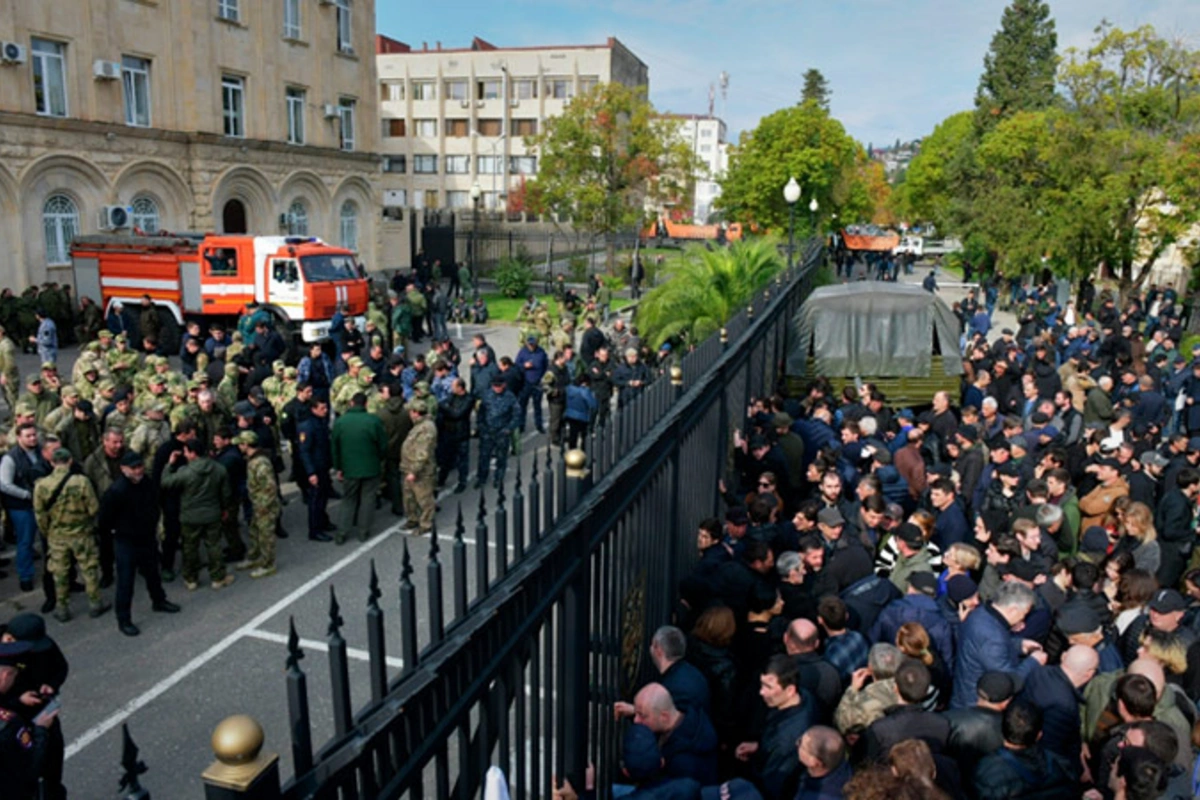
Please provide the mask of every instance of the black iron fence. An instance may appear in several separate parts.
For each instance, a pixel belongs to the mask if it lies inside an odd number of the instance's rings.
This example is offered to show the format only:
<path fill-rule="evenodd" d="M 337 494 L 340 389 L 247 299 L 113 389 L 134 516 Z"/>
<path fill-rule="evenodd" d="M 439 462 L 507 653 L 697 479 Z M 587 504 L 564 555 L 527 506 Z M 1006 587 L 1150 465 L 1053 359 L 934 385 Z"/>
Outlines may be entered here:
<path fill-rule="evenodd" d="M 292 621 L 286 675 L 294 777 L 281 788 L 257 786 L 256 798 L 477 798 L 489 765 L 502 767 L 515 798 L 549 797 L 552 776 L 573 776 L 578 788 L 586 763 L 596 764 L 600 785 L 608 785 L 617 774 L 620 725 L 611 714 L 611 703 L 628 699 L 649 676 L 648 641 L 656 627 L 670 620 L 678 579 L 695 556 L 694 529 L 703 518 L 719 513 L 717 490 L 734 426 L 742 423 L 751 394 L 773 388 L 782 377 L 790 319 L 807 294 L 824 250 L 813 242 L 795 268 L 767 287 L 722 330 L 685 355 L 676 369 L 658 379 L 590 436 L 586 460 L 546 448 L 516 480 L 508 496 L 503 489 L 458 512 L 452 542 L 443 548 L 434 532 L 424 564 L 414 564 L 405 541 L 398 582 L 401 672 L 389 682 L 383 610 L 396 595 L 384 590 L 373 563 L 366 604 L 369 698 L 353 696 L 339 598 L 331 591 L 327 637 L 335 736 L 314 750 L 306 680 L 296 623 Z M 209 797 L 229 797 L 225 789 L 208 784 Z M 413 580 L 417 569 L 424 570 L 424 589 Z M 463 539 L 474 536 L 473 555 Z"/>

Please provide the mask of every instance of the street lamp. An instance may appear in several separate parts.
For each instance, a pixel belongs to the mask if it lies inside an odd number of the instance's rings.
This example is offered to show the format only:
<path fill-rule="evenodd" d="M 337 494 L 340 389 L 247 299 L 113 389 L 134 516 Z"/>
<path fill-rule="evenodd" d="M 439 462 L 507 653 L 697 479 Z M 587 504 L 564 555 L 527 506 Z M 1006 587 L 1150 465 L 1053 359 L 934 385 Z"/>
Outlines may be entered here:
<path fill-rule="evenodd" d="M 795 178 L 791 177 L 783 190 L 784 198 L 789 207 L 788 269 L 790 270 L 793 266 L 794 258 L 794 236 L 795 206 L 801 195 L 801 189 Z"/>
<path fill-rule="evenodd" d="M 470 249 L 470 264 L 469 268 L 473 287 L 475 287 L 475 295 L 478 296 L 478 277 L 476 273 L 476 255 L 477 239 L 476 234 L 479 220 L 478 207 L 482 192 L 479 182 L 475 179 L 469 191 L 473 209 L 473 222 L 471 230 Z"/>
<path fill-rule="evenodd" d="M 816 217 L 819 206 L 818 201 L 814 195 L 808 206 L 812 216 L 812 223 L 813 235 L 816 236 L 817 234 Z"/>

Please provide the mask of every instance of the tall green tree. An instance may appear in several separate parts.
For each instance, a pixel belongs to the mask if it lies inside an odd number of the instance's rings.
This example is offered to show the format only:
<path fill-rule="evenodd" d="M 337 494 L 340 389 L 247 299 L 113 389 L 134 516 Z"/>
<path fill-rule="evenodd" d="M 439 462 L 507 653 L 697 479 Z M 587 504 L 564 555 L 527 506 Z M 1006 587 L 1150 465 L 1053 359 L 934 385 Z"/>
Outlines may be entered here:
<path fill-rule="evenodd" d="M 827 111 L 829 110 L 829 100 L 831 93 L 827 80 L 821 71 L 816 68 L 810 68 L 805 73 L 801 99 L 801 103 L 813 102 L 819 107 Z"/>
<path fill-rule="evenodd" d="M 905 175 L 903 194 L 903 211 L 915 222 L 930 221 L 943 231 L 951 229 L 955 205 L 960 202 L 959 186 L 962 175 L 964 159 L 969 157 L 968 150 L 974 146 L 974 114 L 968 110 L 953 115 L 942 121 L 929 136 L 923 140 L 920 151 L 912 160 Z"/>
<path fill-rule="evenodd" d="M 873 213 L 871 194 L 865 183 L 869 176 L 860 169 L 867 157 L 860 145 L 847 133 L 841 124 L 813 102 L 781 109 L 763 118 L 754 130 L 743 133 L 737 145 L 731 149 L 730 161 L 721 183 L 722 192 L 717 201 L 728 217 L 786 235 L 789 222 L 789 210 L 782 191 L 790 178 L 795 177 L 803 190 L 796 209 L 796 228 L 798 232 L 811 232 L 811 225 L 836 213 L 843 222 L 867 221 Z M 819 214 L 815 217 L 809 213 L 809 203 L 814 197 L 819 201 Z"/>
<path fill-rule="evenodd" d="M 711 250 L 697 245 L 690 246 L 668 269 L 669 279 L 646 294 L 639 305 L 637 318 L 640 332 L 656 348 L 665 341 L 676 339 L 698 343 L 720 328 L 735 314 L 746 306 L 752 296 L 784 267 L 776 241 L 761 237 L 735 242 L 728 247 Z"/>
<path fill-rule="evenodd" d="M 593 89 L 574 98 L 561 115 L 547 119 L 540 135 L 525 138 L 526 147 L 535 148 L 540 160 L 537 178 L 527 184 L 526 205 L 537 213 L 553 213 L 572 220 L 576 228 L 605 238 L 608 271 L 615 268 L 615 245 L 611 234 L 641 226 L 646 205 L 682 200 L 702 165 L 678 134 L 679 122 L 656 113 L 643 87 L 629 87 L 615 82 L 599 84 Z"/>
<path fill-rule="evenodd" d="M 1057 62 L 1057 38 L 1055 26 L 1048 3 L 1043 0 L 1013 0 L 1003 13 L 1000 28 L 993 37 L 988 54 L 984 57 L 984 70 L 979 83 L 975 99 L 977 128 L 981 131 L 989 130 L 1003 119 L 1017 112 L 1043 109 L 1054 103 Z"/>

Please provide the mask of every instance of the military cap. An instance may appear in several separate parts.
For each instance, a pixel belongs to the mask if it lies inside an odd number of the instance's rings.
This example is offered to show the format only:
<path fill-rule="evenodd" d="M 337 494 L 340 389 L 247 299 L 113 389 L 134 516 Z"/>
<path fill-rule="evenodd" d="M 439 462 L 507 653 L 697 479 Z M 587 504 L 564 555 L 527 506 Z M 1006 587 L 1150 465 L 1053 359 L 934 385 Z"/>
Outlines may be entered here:
<path fill-rule="evenodd" d="M 62 398 L 73 397 L 79 397 L 79 390 L 74 385 L 68 385 L 61 388 L 60 395 Z"/>
<path fill-rule="evenodd" d="M 122 456 L 120 464 L 124 467 L 135 468 L 144 466 L 144 460 L 141 454 L 133 450 L 129 450 Z"/>
<path fill-rule="evenodd" d="M 27 375 L 25 381 L 26 385 L 31 385 L 35 383 L 41 383 L 42 379 L 40 373 L 32 373 Z"/>
<path fill-rule="evenodd" d="M 246 401 L 240 401 L 234 405 L 233 410 L 234 415 L 240 417 L 254 417 L 256 413 L 253 405 Z"/>
<path fill-rule="evenodd" d="M 242 431 L 233 438 L 233 442 L 238 445 L 245 445 L 255 447 L 258 445 L 258 437 L 256 433 L 252 431 Z"/>
<path fill-rule="evenodd" d="M 92 341 L 87 343 L 84 347 L 85 353 L 91 356 L 95 354 L 99 351 L 100 347 L 100 341 Z"/>
<path fill-rule="evenodd" d="M 362 367 L 364 364 L 363 360 L 358 356 L 354 356 L 348 362 L 349 366 L 354 367 Z"/>
<path fill-rule="evenodd" d="M 416 412 L 422 415 L 422 416 L 426 414 L 428 410 L 425 404 L 411 401 L 404 406 L 407 412 Z"/>
<path fill-rule="evenodd" d="M 284 378 L 298 378 L 298 371 L 296 367 L 286 367 L 284 371 Z"/>
<path fill-rule="evenodd" d="M 110 330 L 106 329 L 101 329 L 98 333 L 98 338 L 100 339 L 113 338 L 114 334 Z"/>
<path fill-rule="evenodd" d="M 36 415 L 36 406 L 30 402 L 24 401 L 18 401 L 14 410 L 14 414 L 18 416 L 27 416 Z"/>
<path fill-rule="evenodd" d="M 286 369 L 286 363 L 281 359 L 276 359 L 272 364 L 272 369 L 277 372 Z"/>
<path fill-rule="evenodd" d="M 359 372 L 357 377 L 360 382 L 371 382 L 375 376 L 375 372 L 369 367 L 364 366 Z"/>
<path fill-rule="evenodd" d="M 57 371 L 57 367 L 55 363 L 50 361 L 42 362 L 40 369 L 44 371 Z"/>
<path fill-rule="evenodd" d="M 164 414 L 168 413 L 170 409 L 170 404 L 165 401 L 157 401 L 147 406 L 146 410 L 152 412 L 156 412 Z"/>
<path fill-rule="evenodd" d="M 26 662 L 28 655 L 32 649 L 28 642 L 18 641 L 16 642 L 6 642 L 0 643 L 0 667 L 20 667 Z"/>
<path fill-rule="evenodd" d="M 416 382 L 414 386 L 414 390 L 419 392 L 428 393 L 430 390 L 430 385 L 428 381 L 423 380 Z"/>
<path fill-rule="evenodd" d="M 180 383 L 168 385 L 168 391 L 172 397 L 184 397 L 193 389 L 198 390 L 199 386 L 191 386 Z"/>
<path fill-rule="evenodd" d="M 122 342 L 128 342 L 128 335 L 123 332 L 115 336 L 115 340 Z"/>
<path fill-rule="evenodd" d="M 59 447 L 52 453 L 52 463 L 59 464 L 65 463 L 72 458 L 71 451 L 64 447 Z"/>
<path fill-rule="evenodd" d="M 115 389 L 115 383 L 110 379 L 105 378 L 97 383 L 97 391 L 101 393 L 105 393 Z"/>
<path fill-rule="evenodd" d="M 161 385 L 165 384 L 168 381 L 164 375 L 156 373 L 148 378 L 148 385 L 154 384 Z"/>

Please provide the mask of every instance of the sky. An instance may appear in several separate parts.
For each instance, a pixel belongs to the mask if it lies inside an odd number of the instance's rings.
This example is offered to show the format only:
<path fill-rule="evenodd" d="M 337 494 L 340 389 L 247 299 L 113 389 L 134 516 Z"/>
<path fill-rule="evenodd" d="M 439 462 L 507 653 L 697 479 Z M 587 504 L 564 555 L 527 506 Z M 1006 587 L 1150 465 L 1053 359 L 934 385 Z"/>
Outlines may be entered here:
<path fill-rule="evenodd" d="M 651 100 L 657 109 L 677 113 L 707 113 L 709 88 L 724 70 L 730 77 L 725 101 L 718 88 L 715 111 L 727 121 L 731 141 L 742 131 L 752 130 L 760 118 L 798 100 L 805 70 L 816 66 L 826 77 L 832 90 L 831 111 L 861 143 L 879 146 L 926 136 L 948 115 L 971 108 L 983 60 L 1008 0 L 612 0 L 505 0 L 489 2 L 377 0 L 377 32 L 416 46 L 441 41 L 444 47 L 466 47 L 476 35 L 499 47 L 603 43 L 613 35 L 649 66 Z M 1086 48 L 1102 18 L 1128 30 L 1150 23 L 1161 33 L 1200 49 L 1200 0 L 1051 0 L 1061 50 L 1069 46 Z"/>

